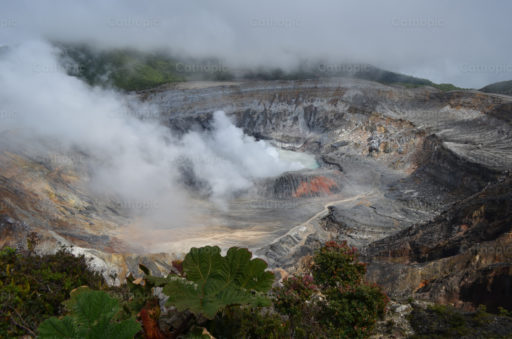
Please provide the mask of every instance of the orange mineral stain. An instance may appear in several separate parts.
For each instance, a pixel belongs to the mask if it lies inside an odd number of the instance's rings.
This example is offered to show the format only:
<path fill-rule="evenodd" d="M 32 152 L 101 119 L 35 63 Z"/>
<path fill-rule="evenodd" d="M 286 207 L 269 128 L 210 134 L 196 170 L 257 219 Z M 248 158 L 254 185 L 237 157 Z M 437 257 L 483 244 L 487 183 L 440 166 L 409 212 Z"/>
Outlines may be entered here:
<path fill-rule="evenodd" d="M 336 183 L 332 179 L 322 176 L 313 178 L 310 182 L 302 182 L 296 190 L 293 196 L 296 197 L 300 197 L 318 193 L 332 194 L 331 188 L 337 187 Z"/>

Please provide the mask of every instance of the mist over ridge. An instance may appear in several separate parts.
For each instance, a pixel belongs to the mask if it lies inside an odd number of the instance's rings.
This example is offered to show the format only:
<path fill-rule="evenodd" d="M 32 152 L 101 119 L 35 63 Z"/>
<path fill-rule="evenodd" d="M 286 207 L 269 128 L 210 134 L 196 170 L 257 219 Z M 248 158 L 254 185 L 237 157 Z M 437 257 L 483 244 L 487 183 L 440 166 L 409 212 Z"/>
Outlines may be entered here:
<path fill-rule="evenodd" d="M 133 48 L 145 51 L 152 50 L 170 51 L 175 55 L 190 58 L 218 58 L 224 66 L 236 68 L 266 66 L 272 68 L 278 67 L 286 70 L 296 67 L 302 62 L 320 60 L 333 67 L 341 63 L 371 64 L 377 67 L 429 79 L 437 83 L 452 83 L 457 86 L 479 88 L 490 83 L 511 78 L 510 62 L 507 57 L 511 52 L 508 36 L 510 25 L 507 15 L 512 8 L 508 2 L 494 3 L 492 7 L 481 1 L 449 1 L 410 2 L 398 0 L 383 1 L 335 1 L 327 0 L 315 2 L 297 1 L 245 3 L 229 0 L 223 0 L 212 3 L 205 1 L 190 3 L 156 0 L 150 6 L 136 1 L 93 1 L 73 3 L 65 1 L 23 1 L 5 4 L 0 19 L 0 44 L 12 45 L 34 37 L 67 42 L 86 42 L 101 48 Z"/>

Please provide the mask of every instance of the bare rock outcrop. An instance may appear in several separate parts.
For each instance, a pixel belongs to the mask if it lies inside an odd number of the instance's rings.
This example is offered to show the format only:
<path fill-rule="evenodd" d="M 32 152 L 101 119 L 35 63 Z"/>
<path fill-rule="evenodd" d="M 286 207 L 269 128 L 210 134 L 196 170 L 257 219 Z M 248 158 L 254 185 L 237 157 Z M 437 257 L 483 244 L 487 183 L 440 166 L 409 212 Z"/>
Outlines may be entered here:
<path fill-rule="evenodd" d="M 512 309 L 512 292 L 510 283 L 512 282 L 512 177 L 502 177 L 498 182 L 489 185 L 479 192 L 454 204 L 447 210 L 430 222 L 413 226 L 390 236 L 372 243 L 364 250 L 365 260 L 369 263 L 367 278 L 382 285 L 391 296 L 398 298 L 414 297 L 442 303 L 450 303 L 468 309 L 472 309 L 480 304 L 486 305 L 489 310 L 496 311 L 498 306 Z"/>

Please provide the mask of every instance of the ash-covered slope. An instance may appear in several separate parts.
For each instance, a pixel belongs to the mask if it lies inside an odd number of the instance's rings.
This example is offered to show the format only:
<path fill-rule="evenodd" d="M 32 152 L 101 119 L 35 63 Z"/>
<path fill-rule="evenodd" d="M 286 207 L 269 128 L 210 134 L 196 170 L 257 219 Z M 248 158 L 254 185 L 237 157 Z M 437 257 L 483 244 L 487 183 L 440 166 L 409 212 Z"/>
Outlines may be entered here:
<path fill-rule="evenodd" d="M 87 186 L 89 172 L 86 165 L 88 155 L 79 152 L 71 153 L 49 147 L 43 153 L 41 148 L 34 149 L 30 144 L 23 148 L 8 142 L 16 137 L 4 134 L 0 146 L 0 247 L 7 245 L 19 248 L 26 246 L 27 236 L 34 231 L 38 237 L 38 251 L 45 253 L 53 253 L 63 246 L 67 247 L 75 254 L 84 254 L 93 260 L 89 263 L 96 269 L 103 272 L 106 279 L 111 283 L 122 281 L 129 271 L 138 271 L 138 263 L 146 263 L 155 272 L 169 270 L 172 257 L 167 254 L 142 254 L 136 244 L 122 240 L 123 229 L 132 223 L 129 212 L 132 207 L 144 208 L 144 206 L 133 206 L 136 202 L 120 200 L 114 196 L 93 194 Z"/>
<path fill-rule="evenodd" d="M 473 91 L 459 91 L 443 92 L 430 87 L 411 89 L 387 86 L 371 82 L 352 79 L 325 79 L 304 81 L 249 82 L 224 85 L 217 83 L 181 84 L 163 87 L 157 90 L 140 93 L 141 97 L 160 106 L 162 110 L 162 120 L 176 130 L 188 130 L 193 124 L 207 127 L 213 110 L 220 109 L 236 117 L 236 123 L 248 133 L 264 139 L 270 139 L 281 145 L 329 153 L 321 147 L 337 147 L 344 141 L 343 136 L 351 137 L 350 144 L 366 147 L 367 139 L 357 138 L 356 132 L 369 132 L 377 138 L 379 147 L 387 141 L 391 148 L 402 146 L 402 152 L 408 141 L 408 132 L 443 133 L 443 140 L 450 149 L 474 160 L 499 169 L 508 168 L 512 163 L 512 156 L 508 154 L 509 126 L 501 124 L 503 120 L 510 122 L 512 98 Z"/>
<path fill-rule="evenodd" d="M 37 159 L 30 154 L 16 154 L 8 148 L 2 148 L 1 212 L 10 226 L 3 222 L 2 231 L 11 242 L 20 238 L 17 227 L 22 224 L 25 232 L 33 230 L 45 235 L 45 249 L 64 241 L 87 250 L 108 268 L 121 267 L 119 275 L 136 267 L 132 254 L 144 255 L 150 252 L 183 253 L 190 247 L 215 243 L 226 247 L 236 245 L 250 247 L 276 267 L 292 268 L 323 241 L 334 238 L 343 239 L 360 248 L 415 224 L 429 222 L 451 205 L 480 191 L 512 167 L 511 98 L 470 91 L 443 92 L 429 87 L 410 89 L 351 79 L 329 79 L 305 81 L 275 81 L 228 83 L 184 83 L 142 92 L 133 95 L 159 108 L 161 114 L 156 117 L 174 135 L 183 135 L 191 130 L 211 130 L 213 111 L 224 110 L 236 125 L 255 138 L 265 140 L 281 150 L 293 151 L 289 156 L 315 158 L 319 165 L 285 173 L 276 177 L 255 180 L 252 187 L 237 193 L 220 209 L 206 199 L 201 184 L 186 165 L 181 172 L 182 184 L 194 198 L 190 211 L 201 212 L 192 225 L 176 229 L 138 227 L 139 220 L 129 213 L 129 202 L 119 205 L 105 197 L 97 197 L 85 187 L 88 170 L 77 161 L 52 163 L 49 158 Z M 164 256 L 146 255 L 144 260 L 153 260 L 156 271 L 165 271 Z M 151 112 L 138 112 L 141 119 L 155 118 Z"/>
<path fill-rule="evenodd" d="M 443 303 L 451 303 L 469 308 L 484 304 L 492 311 L 496 311 L 498 306 L 512 309 L 512 176 L 503 176 L 496 182 L 487 186 L 481 191 L 454 204 L 447 210 L 430 222 L 413 226 L 390 236 L 372 243 L 363 251 L 368 262 L 368 278 L 382 285 L 391 296 L 403 298 L 413 296 Z"/>
<path fill-rule="evenodd" d="M 175 130 L 183 132 L 194 126 L 208 128 L 211 108 L 221 108 L 236 119 L 236 124 L 250 134 L 291 150 L 305 150 L 315 154 L 324 168 L 340 171 L 343 176 L 343 186 L 338 196 L 330 201 L 319 214 L 292 229 L 289 233 L 258 251 L 276 265 L 283 266 L 294 265 L 300 256 L 310 251 L 318 242 L 330 237 L 343 237 L 360 247 L 374 240 L 413 224 L 430 220 L 452 203 L 475 193 L 512 166 L 510 115 L 510 98 L 473 91 L 442 92 L 432 88 L 407 89 L 352 79 L 329 79 L 309 81 L 254 82 L 214 86 L 203 84 L 184 84 L 141 94 L 144 98 L 164 108 L 161 120 Z"/>

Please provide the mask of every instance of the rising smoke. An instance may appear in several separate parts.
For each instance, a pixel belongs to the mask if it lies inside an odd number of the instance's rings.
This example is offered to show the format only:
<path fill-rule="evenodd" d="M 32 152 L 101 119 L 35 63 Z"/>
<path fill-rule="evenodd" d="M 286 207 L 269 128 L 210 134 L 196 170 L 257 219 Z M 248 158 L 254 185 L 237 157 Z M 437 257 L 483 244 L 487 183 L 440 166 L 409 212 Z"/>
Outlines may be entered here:
<path fill-rule="evenodd" d="M 79 160 L 85 160 L 90 171 L 89 187 L 97 194 L 117 196 L 124 201 L 139 202 L 150 207 L 144 212 L 158 217 L 165 224 L 183 224 L 193 205 L 189 192 L 184 185 L 183 161 L 190 165 L 184 170 L 194 174 L 195 181 L 205 186 L 209 196 L 218 206 L 224 206 L 226 201 L 238 192 L 249 188 L 255 179 L 278 175 L 283 172 L 303 168 L 300 163 L 280 160 L 277 150 L 263 141 L 257 141 L 232 124 L 228 117 L 221 111 L 215 112 L 211 130 L 206 132 L 193 131 L 179 138 L 173 136 L 169 130 L 155 121 L 136 119 L 137 111 L 154 116 L 158 116 L 158 108 L 112 90 L 91 87 L 77 78 L 68 75 L 58 61 L 59 51 L 50 44 L 39 41 L 31 41 L 10 48 L 0 56 L 0 112 L 12 112 L 12 119 L 3 119 L 0 133 L 11 132 L 19 144 L 29 145 L 32 152 L 47 153 L 56 150 L 62 153 L 77 153 L 86 155 Z"/>

